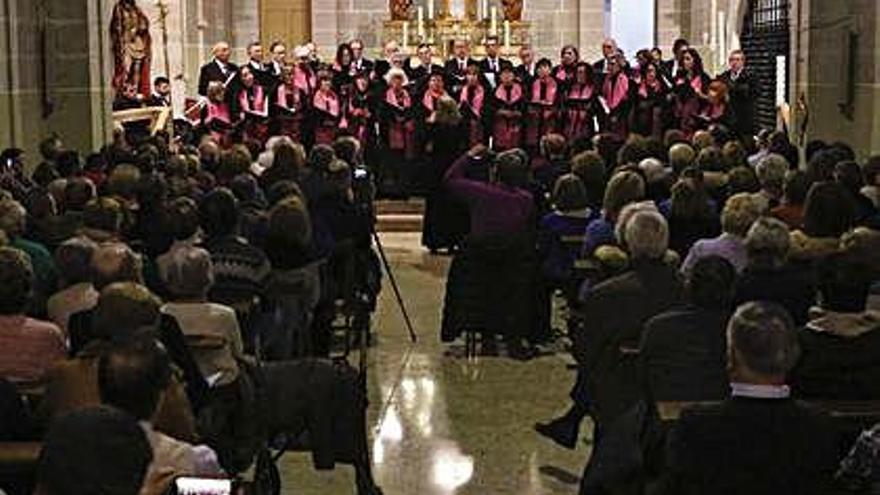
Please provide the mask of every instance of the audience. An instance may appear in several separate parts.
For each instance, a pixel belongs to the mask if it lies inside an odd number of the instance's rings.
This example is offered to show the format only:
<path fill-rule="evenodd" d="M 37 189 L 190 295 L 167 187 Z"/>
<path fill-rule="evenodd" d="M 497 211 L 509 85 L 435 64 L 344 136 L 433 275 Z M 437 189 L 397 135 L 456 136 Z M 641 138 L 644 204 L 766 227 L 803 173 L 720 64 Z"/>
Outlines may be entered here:
<path fill-rule="evenodd" d="M 693 243 L 682 265 L 682 271 L 686 276 L 696 263 L 703 258 L 713 256 L 718 256 L 726 260 L 733 266 L 737 273 L 741 273 L 747 265 L 748 257 L 745 238 L 752 225 L 762 215 L 761 202 L 751 194 L 745 193 L 740 193 L 731 196 L 727 201 L 721 213 L 721 221 L 722 234 L 716 238 L 699 240 Z"/>
<path fill-rule="evenodd" d="M 91 309 L 98 303 L 98 293 L 92 282 L 93 276 L 92 259 L 97 246 L 93 241 L 84 237 L 76 237 L 66 241 L 57 248 L 55 254 L 55 261 L 59 274 L 59 291 L 52 295 L 47 302 L 47 311 L 49 319 L 59 326 L 66 336 L 68 332 L 68 325 L 70 317 L 77 313 Z"/>
<path fill-rule="evenodd" d="M 788 374 L 798 360 L 799 348 L 793 321 L 782 306 L 762 302 L 742 304 L 731 318 L 727 329 L 728 351 L 728 367 L 731 383 L 731 397 L 718 405 L 699 407 L 684 411 L 670 435 L 667 471 L 663 493 L 676 494 L 735 493 L 797 494 L 833 494 L 832 481 L 836 463 L 833 430 L 826 416 L 792 399 L 786 382 Z"/>

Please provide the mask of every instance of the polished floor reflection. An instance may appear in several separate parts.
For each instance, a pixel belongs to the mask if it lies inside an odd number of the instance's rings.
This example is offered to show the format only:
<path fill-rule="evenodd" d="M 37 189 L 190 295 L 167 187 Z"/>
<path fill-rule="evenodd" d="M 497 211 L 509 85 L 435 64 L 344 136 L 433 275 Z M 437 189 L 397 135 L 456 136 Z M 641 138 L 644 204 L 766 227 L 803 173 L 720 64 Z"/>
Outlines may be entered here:
<path fill-rule="evenodd" d="M 578 479 L 589 454 L 589 446 L 581 441 L 576 451 L 566 451 L 537 436 L 531 429 L 535 421 L 549 418 L 567 405 L 567 394 L 574 378 L 564 355 L 543 357 L 525 364 L 502 358 L 465 359 L 463 346 L 448 348 L 438 341 L 447 258 L 431 257 L 419 247 L 418 234 L 383 234 L 383 242 L 420 338 L 417 344 L 411 345 L 401 316 L 387 281 L 374 322 L 379 342 L 370 350 L 368 383 L 371 403 L 368 414 L 374 472 L 386 495 L 521 494 L 577 494 Z M 282 458 L 283 494 L 354 494 L 354 471 L 345 465 L 332 472 L 315 472 L 308 454 L 287 454 Z"/>

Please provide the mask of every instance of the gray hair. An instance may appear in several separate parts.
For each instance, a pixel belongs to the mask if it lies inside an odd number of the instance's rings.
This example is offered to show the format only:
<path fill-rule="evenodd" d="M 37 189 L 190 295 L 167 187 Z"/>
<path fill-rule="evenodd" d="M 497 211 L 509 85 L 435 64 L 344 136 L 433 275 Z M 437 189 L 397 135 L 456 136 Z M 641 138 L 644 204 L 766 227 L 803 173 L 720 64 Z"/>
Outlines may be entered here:
<path fill-rule="evenodd" d="M 624 233 L 626 247 L 631 259 L 659 259 L 664 256 L 668 247 L 669 237 L 669 231 L 667 221 L 659 212 L 645 210 L 634 213 L 625 224 Z"/>
<path fill-rule="evenodd" d="M 784 376 L 795 366 L 800 354 L 800 350 L 792 318 L 786 310 L 778 304 L 770 302 L 750 302 L 740 306 L 731 318 L 727 328 L 729 356 L 735 356 L 736 362 L 756 374 L 770 378 Z"/>
<path fill-rule="evenodd" d="M 696 157 L 696 152 L 690 144 L 684 143 L 677 143 L 670 147 L 668 154 L 668 159 L 670 167 L 677 173 L 692 165 Z"/>
<path fill-rule="evenodd" d="M 786 158 L 781 155 L 773 153 L 766 156 L 756 165 L 756 172 L 759 182 L 762 187 L 774 189 L 781 192 L 784 184 L 786 175 L 789 170 L 790 166 Z"/>
<path fill-rule="evenodd" d="M 210 253 L 202 248 L 191 246 L 185 246 L 170 250 L 163 258 L 165 262 L 160 267 L 160 275 L 168 291 L 179 298 L 203 297 L 214 283 L 213 265 Z"/>
<path fill-rule="evenodd" d="M 787 258 L 791 243 L 788 225 L 777 219 L 768 217 L 762 217 L 756 221 L 749 230 L 746 236 L 746 244 L 750 264 L 763 264 L 775 267 L 783 265 Z"/>

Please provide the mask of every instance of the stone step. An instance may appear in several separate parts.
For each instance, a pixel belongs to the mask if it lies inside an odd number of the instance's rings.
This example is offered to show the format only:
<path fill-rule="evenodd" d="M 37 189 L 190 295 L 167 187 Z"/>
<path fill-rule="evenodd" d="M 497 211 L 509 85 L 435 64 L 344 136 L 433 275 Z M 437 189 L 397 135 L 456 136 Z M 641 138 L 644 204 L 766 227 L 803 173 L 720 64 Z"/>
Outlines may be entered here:
<path fill-rule="evenodd" d="M 380 200 L 375 202 L 375 211 L 377 215 L 393 214 L 398 215 L 423 215 L 425 208 L 425 203 L 423 199 L 418 199 L 414 198 L 409 200 Z"/>
<path fill-rule="evenodd" d="M 379 232 L 422 232 L 423 218 L 421 214 L 380 214 L 377 218 L 376 230 Z"/>

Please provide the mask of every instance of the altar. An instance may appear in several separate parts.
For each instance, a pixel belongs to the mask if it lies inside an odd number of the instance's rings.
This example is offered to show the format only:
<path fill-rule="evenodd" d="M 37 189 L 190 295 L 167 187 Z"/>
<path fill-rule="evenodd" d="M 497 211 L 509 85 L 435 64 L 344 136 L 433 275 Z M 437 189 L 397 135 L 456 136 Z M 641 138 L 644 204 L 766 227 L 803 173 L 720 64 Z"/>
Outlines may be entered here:
<path fill-rule="evenodd" d="M 429 43 L 435 46 L 435 55 L 446 59 L 451 53 L 453 41 L 463 39 L 468 40 L 472 47 L 472 54 L 478 57 L 484 55 L 483 42 L 490 36 L 498 36 L 502 54 L 507 57 L 516 56 L 520 47 L 528 43 L 529 23 L 522 21 L 523 0 L 389 0 L 389 19 L 384 23 L 385 38 L 398 40 L 404 53 L 412 53 L 420 43 Z"/>

